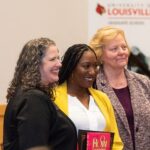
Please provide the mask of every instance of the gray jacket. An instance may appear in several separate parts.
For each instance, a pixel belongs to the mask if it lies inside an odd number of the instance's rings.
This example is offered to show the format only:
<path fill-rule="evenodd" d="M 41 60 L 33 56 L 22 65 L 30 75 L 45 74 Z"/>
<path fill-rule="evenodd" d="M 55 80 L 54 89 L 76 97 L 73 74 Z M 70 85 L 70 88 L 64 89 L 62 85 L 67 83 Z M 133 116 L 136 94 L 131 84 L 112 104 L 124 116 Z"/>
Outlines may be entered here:
<path fill-rule="evenodd" d="M 131 97 L 131 101 L 134 117 L 134 121 L 135 129 L 134 127 L 135 137 L 135 149 L 138 150 L 150 150 L 150 79 L 145 76 L 129 71 L 125 69 L 125 72 L 127 79 Z M 97 77 L 96 84 L 97 84 L 97 88 L 101 90 L 107 94 L 112 104 L 114 109 L 120 135 L 121 138 L 124 144 L 124 150 L 133 150 L 133 146 L 132 139 L 127 119 L 125 112 L 119 100 L 113 90 L 110 86 L 106 80 L 106 78 L 102 69 L 101 69 Z"/>

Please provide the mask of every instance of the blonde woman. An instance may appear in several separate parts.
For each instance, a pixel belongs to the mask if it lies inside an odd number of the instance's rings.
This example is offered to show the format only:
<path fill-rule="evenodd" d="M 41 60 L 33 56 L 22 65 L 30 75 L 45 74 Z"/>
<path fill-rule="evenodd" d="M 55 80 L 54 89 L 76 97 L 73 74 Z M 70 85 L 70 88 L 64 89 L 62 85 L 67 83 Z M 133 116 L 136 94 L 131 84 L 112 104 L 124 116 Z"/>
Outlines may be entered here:
<path fill-rule="evenodd" d="M 96 85 L 99 90 L 101 90 L 107 94 L 112 104 L 114 109 L 118 127 L 121 138 L 124 144 L 124 150 L 150 150 L 150 89 L 150 80 L 146 76 L 135 73 L 130 71 L 126 69 L 126 65 L 127 65 L 130 52 L 130 49 L 126 40 L 124 32 L 122 29 L 110 26 L 101 28 L 97 31 L 93 37 L 90 42 L 90 46 L 94 49 L 97 54 L 99 58 L 100 66 L 100 70 L 97 77 L 96 81 Z"/>

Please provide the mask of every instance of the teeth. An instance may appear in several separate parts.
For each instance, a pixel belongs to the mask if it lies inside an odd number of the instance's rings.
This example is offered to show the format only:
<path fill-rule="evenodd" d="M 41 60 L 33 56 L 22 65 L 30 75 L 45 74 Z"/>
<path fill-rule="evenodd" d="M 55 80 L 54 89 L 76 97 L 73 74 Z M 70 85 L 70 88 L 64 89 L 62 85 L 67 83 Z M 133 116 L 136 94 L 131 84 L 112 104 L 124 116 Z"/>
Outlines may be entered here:
<path fill-rule="evenodd" d="M 92 81 L 94 79 L 92 78 L 84 78 L 87 80 Z"/>
<path fill-rule="evenodd" d="M 57 73 L 59 72 L 59 69 L 55 69 L 57 70 L 51 70 L 52 72 Z"/>

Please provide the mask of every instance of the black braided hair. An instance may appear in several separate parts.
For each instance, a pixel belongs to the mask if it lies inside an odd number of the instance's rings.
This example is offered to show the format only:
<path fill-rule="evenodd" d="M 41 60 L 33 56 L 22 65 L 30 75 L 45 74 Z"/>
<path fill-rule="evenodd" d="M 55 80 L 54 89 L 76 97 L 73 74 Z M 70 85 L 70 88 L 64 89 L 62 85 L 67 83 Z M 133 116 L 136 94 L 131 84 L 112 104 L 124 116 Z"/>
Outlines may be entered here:
<path fill-rule="evenodd" d="M 68 80 L 68 79 L 76 66 L 82 56 L 85 51 L 89 51 L 89 50 L 93 52 L 95 54 L 96 58 L 97 58 L 96 54 L 93 49 L 89 46 L 85 44 L 76 44 L 72 46 L 67 49 L 62 59 L 62 66 L 59 73 L 59 84 L 61 84 L 65 81 Z"/>

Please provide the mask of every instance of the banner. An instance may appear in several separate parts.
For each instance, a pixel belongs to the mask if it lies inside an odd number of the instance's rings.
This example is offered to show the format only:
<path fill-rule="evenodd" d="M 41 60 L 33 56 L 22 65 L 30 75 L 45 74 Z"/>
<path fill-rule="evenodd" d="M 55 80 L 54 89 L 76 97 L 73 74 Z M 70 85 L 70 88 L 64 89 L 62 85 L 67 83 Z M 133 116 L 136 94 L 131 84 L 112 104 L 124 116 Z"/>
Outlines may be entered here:
<path fill-rule="evenodd" d="M 140 50 L 145 56 L 150 57 L 150 0 L 99 0 L 89 0 L 88 7 L 88 40 L 90 40 L 95 32 L 100 28 L 104 26 L 113 25 L 111 26 L 121 27 L 125 32 L 125 33 L 129 46 L 136 48 L 133 50 Z"/>

